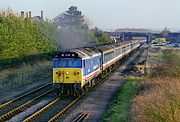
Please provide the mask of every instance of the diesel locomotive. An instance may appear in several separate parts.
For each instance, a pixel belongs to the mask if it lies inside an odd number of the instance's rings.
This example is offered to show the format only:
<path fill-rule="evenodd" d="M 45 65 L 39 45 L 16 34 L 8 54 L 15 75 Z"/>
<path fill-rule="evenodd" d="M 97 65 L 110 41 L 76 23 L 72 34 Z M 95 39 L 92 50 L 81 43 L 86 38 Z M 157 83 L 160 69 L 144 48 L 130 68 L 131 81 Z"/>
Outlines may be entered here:
<path fill-rule="evenodd" d="M 98 46 L 90 47 L 86 47 L 73 49 L 63 50 L 59 52 L 53 60 L 53 87 L 57 89 L 57 92 L 59 96 L 66 95 L 70 95 L 77 96 L 81 94 L 90 87 L 91 87 L 96 84 L 96 81 L 109 72 L 116 66 L 119 65 L 120 61 L 125 57 L 135 50 L 141 45 L 142 41 L 136 40 L 132 40 L 134 41 L 127 41 L 119 43 L 116 43 Z"/>

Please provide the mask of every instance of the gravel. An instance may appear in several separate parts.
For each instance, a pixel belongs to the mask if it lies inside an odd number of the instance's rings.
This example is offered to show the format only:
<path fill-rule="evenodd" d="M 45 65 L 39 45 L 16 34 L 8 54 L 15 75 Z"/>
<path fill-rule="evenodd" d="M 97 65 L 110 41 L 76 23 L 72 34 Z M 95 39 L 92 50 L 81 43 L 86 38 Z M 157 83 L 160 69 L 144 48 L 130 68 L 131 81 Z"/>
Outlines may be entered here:
<path fill-rule="evenodd" d="M 37 103 L 37 104 L 32 106 L 29 108 L 28 108 L 24 111 L 20 113 L 13 117 L 9 120 L 6 122 L 18 122 L 22 121 L 27 117 L 30 115 L 31 115 L 47 104 L 50 102 L 47 100 L 43 100 Z"/>
<path fill-rule="evenodd" d="M 49 83 L 50 80 L 48 79 L 46 80 L 42 80 L 32 84 L 27 85 L 23 87 L 19 87 L 19 89 L 13 89 L 10 91 L 0 95 L 1 99 L 0 100 L 0 105 L 3 104 L 3 103 L 8 101 L 12 99 L 22 95 L 30 91 L 32 91 L 32 90 L 37 88 L 48 83 Z"/>

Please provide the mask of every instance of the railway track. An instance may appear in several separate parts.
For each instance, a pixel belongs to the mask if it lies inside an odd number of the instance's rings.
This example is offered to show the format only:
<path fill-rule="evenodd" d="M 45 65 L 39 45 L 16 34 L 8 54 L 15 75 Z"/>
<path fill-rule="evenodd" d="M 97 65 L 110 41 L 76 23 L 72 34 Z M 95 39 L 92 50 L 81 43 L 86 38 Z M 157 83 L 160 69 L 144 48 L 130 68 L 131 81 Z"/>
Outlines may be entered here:
<path fill-rule="evenodd" d="M 73 101 L 62 110 L 47 122 L 55 122 L 57 120 L 67 111 L 74 105 L 84 96 L 89 92 L 96 87 L 97 87 L 103 83 L 102 81 L 109 76 L 112 72 L 109 73 L 105 75 L 104 76 L 101 80 L 100 79 L 96 85 L 92 87 L 87 91 L 79 97 Z M 113 69 L 114 71 L 117 67 Z"/>
<path fill-rule="evenodd" d="M 37 92 L 47 87 L 51 86 L 52 83 L 47 83 L 49 84 L 46 84 L 42 86 L 27 93 L 20 96 L 9 101 L 4 103 L 1 105 L 0 106 L 0 110 L 6 109 L 4 108 L 7 107 L 16 102 L 19 100 L 23 99 L 23 98 L 27 97 L 27 96 Z M 1 113 L 1 112 L 0 111 L 0 113 Z"/>
<path fill-rule="evenodd" d="M 55 89 L 50 88 L 51 84 L 50 82 L 49 84 L 47 84 L 41 87 L 34 90 L 23 95 L 12 100 L 5 103 L 0 106 L 1 110 L 0 108 L 0 121 L 4 121 L 9 119 L 19 113 L 25 110 L 29 107 L 35 104 L 37 101 L 38 100 L 50 93 Z"/>
<path fill-rule="evenodd" d="M 36 112 L 24 120 L 23 122 L 31 122 L 31 121 L 35 122 L 38 121 L 36 122 L 43 121 L 54 122 L 58 120 L 59 120 L 60 117 L 66 112 L 74 105 L 84 96 L 89 92 L 96 87 L 97 87 L 103 83 L 102 81 L 109 76 L 112 72 L 110 72 L 106 74 L 102 77 L 103 78 L 99 80 L 96 85 L 92 87 L 82 94 L 80 97 L 72 99 L 70 98 L 61 98 L 63 99 L 58 98 L 52 101 L 52 102 L 45 106 L 41 109 Z M 86 112 L 87 113 L 83 113 L 77 117 L 74 121 L 78 122 L 83 120 L 84 119 L 90 114 Z M 114 71 L 118 66 L 113 69 Z"/>
<path fill-rule="evenodd" d="M 74 122 L 81 122 L 86 119 L 89 115 L 89 113 L 87 112 L 82 112 L 84 113 L 80 113 L 73 121 Z"/>
<path fill-rule="evenodd" d="M 73 101 L 77 101 L 77 98 L 66 98 L 62 99 L 58 98 L 54 100 L 50 103 L 45 106 L 41 109 L 30 116 L 23 121 L 24 122 L 29 122 L 34 121 L 32 122 L 47 121 L 52 121 L 51 118 L 55 117 L 53 116 L 56 115 L 57 115 L 57 113 L 61 112 L 62 115 L 66 110 L 67 109 L 68 109 L 70 105 L 74 105 L 72 103 Z M 57 118 L 53 119 L 53 121 L 56 120 L 58 119 L 55 119 Z"/>

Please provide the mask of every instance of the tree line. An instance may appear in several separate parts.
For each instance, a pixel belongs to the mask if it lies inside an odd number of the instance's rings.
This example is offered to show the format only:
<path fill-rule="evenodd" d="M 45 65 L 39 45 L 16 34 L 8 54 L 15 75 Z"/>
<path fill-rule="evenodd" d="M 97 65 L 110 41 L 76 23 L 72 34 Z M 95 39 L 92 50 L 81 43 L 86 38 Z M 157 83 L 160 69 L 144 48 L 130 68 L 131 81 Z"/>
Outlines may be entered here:
<path fill-rule="evenodd" d="M 51 23 L 47 21 L 41 22 L 36 21 L 32 21 L 29 19 L 22 19 L 19 17 L 12 15 L 4 17 L 0 17 L 0 60 L 13 58 L 22 57 L 29 55 L 33 55 L 50 52 L 55 50 L 56 48 L 54 44 L 53 43 L 55 39 L 51 37 L 54 36 L 54 33 L 50 33 L 50 31 L 48 27 Z"/>
<path fill-rule="evenodd" d="M 69 40 L 72 44 L 75 39 L 80 40 L 80 44 L 84 43 L 84 45 L 82 46 L 101 44 L 108 43 L 110 42 L 110 38 L 108 34 L 104 32 L 97 28 L 91 29 L 89 29 L 88 20 L 83 16 L 81 10 L 80 12 L 76 6 L 71 6 L 68 10 L 54 18 L 52 21 L 48 20 L 34 20 L 26 18 L 24 19 L 14 14 L 12 14 L 8 16 L 0 16 L 0 61 L 7 60 L 17 58 L 22 60 L 23 63 L 23 58 L 29 56 L 42 54 L 46 53 L 50 53 L 63 49 L 63 40 L 67 41 L 69 44 Z M 72 37 L 70 38 L 68 40 L 68 37 Z"/>

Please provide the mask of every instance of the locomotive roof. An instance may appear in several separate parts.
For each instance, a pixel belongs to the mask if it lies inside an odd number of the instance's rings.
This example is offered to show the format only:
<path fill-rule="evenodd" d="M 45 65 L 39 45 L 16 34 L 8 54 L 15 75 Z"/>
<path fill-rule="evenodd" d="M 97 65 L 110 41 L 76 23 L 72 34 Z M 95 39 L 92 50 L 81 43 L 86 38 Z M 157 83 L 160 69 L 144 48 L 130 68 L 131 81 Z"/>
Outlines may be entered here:
<path fill-rule="evenodd" d="M 74 54 L 76 55 L 74 58 L 83 58 L 81 59 L 86 58 L 88 58 L 95 55 L 101 54 L 99 50 L 95 47 L 81 47 L 83 48 L 79 48 L 64 50 L 60 51 L 58 55 L 56 56 L 60 58 L 72 58 L 74 57 L 66 56 L 65 55 L 67 54 L 71 54 L 69 55 Z M 62 53 L 64 56 L 63 57 L 62 57 Z"/>

